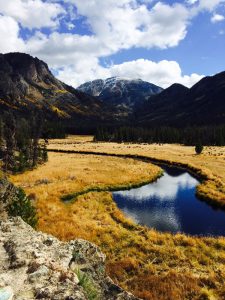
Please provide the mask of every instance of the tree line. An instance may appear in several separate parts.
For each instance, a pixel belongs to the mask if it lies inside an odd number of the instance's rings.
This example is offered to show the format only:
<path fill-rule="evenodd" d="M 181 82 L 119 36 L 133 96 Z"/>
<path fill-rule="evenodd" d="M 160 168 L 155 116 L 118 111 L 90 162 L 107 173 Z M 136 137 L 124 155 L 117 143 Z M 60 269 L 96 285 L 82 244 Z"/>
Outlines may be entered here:
<path fill-rule="evenodd" d="M 225 144 L 225 125 L 221 126 L 210 126 L 198 127 L 196 126 L 183 128 L 163 127 L 151 128 L 133 127 L 129 126 L 115 127 L 101 127 L 97 129 L 95 136 L 96 141 L 126 142 L 151 143 L 176 143 L 193 146 L 197 144 L 207 145 L 224 146 Z"/>
<path fill-rule="evenodd" d="M 9 172 L 21 172 L 27 169 L 33 168 L 39 163 L 47 161 L 48 157 L 46 141 L 40 142 L 40 138 L 42 133 L 44 121 L 41 115 L 36 114 L 35 116 L 33 113 L 29 119 L 21 118 L 16 118 L 12 112 L 5 112 L 0 121 L 0 158 L 2 162 L 2 167 L 4 171 Z"/>

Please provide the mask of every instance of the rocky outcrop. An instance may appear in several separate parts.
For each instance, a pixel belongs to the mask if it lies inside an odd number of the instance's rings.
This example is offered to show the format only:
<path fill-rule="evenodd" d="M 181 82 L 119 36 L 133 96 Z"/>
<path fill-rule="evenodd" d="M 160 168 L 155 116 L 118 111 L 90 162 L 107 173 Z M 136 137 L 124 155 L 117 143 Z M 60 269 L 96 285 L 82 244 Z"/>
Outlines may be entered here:
<path fill-rule="evenodd" d="M 52 236 L 36 231 L 19 217 L 14 218 L 10 218 L 6 211 L 9 204 L 16 199 L 18 190 L 15 186 L 7 181 L 3 177 L 0 181 L 0 300 L 27 300 L 38 299 L 67 300 L 80 299 L 103 300 L 107 299 L 112 300 L 116 299 L 121 300 L 135 300 L 136 298 L 113 283 L 111 279 L 105 274 L 105 256 L 96 245 L 84 240 L 79 239 L 66 243 L 60 241 Z"/>
<path fill-rule="evenodd" d="M 62 300 L 85 299 L 137 299 L 130 294 L 124 291 L 112 282 L 110 278 L 106 276 L 104 263 L 105 259 L 105 255 L 93 244 L 81 239 L 72 241 L 68 243 L 64 243 L 49 235 L 35 231 L 20 218 L 9 219 L 0 223 L 0 299 L 17 299 L 17 300 L 46 299 Z"/>

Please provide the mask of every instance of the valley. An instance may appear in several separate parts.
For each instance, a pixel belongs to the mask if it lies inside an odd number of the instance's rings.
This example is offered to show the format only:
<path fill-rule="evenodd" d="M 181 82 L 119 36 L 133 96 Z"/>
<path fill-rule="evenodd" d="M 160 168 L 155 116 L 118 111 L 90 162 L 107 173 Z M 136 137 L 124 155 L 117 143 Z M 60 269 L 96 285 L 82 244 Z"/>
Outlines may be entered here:
<path fill-rule="evenodd" d="M 225 295 L 223 280 L 225 273 L 224 263 L 225 237 L 197 237 L 180 234 L 162 233 L 136 224 L 119 210 L 115 203 L 109 190 L 135 186 L 155 180 L 161 173 L 161 169 L 145 160 L 145 158 L 186 167 L 204 181 L 196 188 L 199 196 L 220 206 L 224 205 L 225 159 L 223 147 L 206 147 L 201 155 L 196 155 L 193 147 L 177 145 L 94 143 L 92 136 L 70 136 L 63 140 L 49 140 L 48 148 L 57 152 L 49 152 L 49 161 L 35 170 L 11 176 L 11 180 L 17 185 L 23 187 L 27 193 L 35 202 L 39 219 L 38 229 L 51 234 L 64 241 L 79 238 L 87 239 L 97 244 L 107 256 L 107 272 L 116 283 L 143 299 L 163 300 L 168 299 L 222 299 Z M 61 198 L 67 195 L 72 196 L 69 202 L 64 202 Z"/>
<path fill-rule="evenodd" d="M 94 0 L 0 0 L 0 252 L 0 300 L 225 300 L 225 58 L 225 0 L 110 0 L 106 1 Z"/>

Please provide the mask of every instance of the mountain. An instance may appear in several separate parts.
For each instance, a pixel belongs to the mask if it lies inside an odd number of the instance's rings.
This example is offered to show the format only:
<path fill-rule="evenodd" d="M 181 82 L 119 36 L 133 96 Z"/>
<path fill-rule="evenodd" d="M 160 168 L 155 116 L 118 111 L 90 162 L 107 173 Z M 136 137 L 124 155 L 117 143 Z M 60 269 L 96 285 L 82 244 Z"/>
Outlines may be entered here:
<path fill-rule="evenodd" d="M 179 84 L 175 84 L 164 90 L 159 87 L 140 79 L 134 80 L 118 77 L 114 77 L 103 80 L 100 79 L 85 83 L 76 89 L 58 80 L 51 72 L 46 63 L 27 54 L 21 53 L 10 53 L 6 54 L 0 54 L 0 113 L 11 108 L 18 114 L 28 116 L 32 110 L 41 111 L 47 119 L 56 120 L 62 119 L 71 129 L 74 126 L 88 128 L 95 128 L 101 125 L 113 126 L 116 125 L 127 125 L 147 127 L 166 126 L 174 126 L 179 127 L 184 126 L 225 124 L 225 72 L 203 78 L 199 82 L 189 89 Z"/>
<path fill-rule="evenodd" d="M 107 111 L 102 101 L 75 89 L 56 79 L 49 69 L 46 63 L 27 54 L 21 53 L 10 53 L 6 54 L 0 54 L 0 112 L 10 108 L 16 112 L 24 114 L 28 113 L 32 110 L 40 110 L 44 112 L 46 116 L 66 119 L 70 119 L 71 117 L 82 118 L 103 118 L 107 115 Z"/>
<path fill-rule="evenodd" d="M 179 84 L 175 84 L 166 89 L 161 93 L 152 97 L 150 103 L 145 103 L 136 113 L 138 116 L 137 123 L 141 125 L 147 125 L 154 126 L 163 125 L 179 126 L 206 125 L 225 124 L 225 72 L 221 72 L 221 73 L 203 78 L 199 82 L 189 89 Z"/>
<path fill-rule="evenodd" d="M 188 88 L 180 84 L 173 84 L 168 88 L 162 91 L 160 94 L 153 96 L 149 102 L 144 104 L 137 110 L 136 114 L 138 117 L 138 123 L 144 123 L 151 124 L 157 123 L 157 125 L 163 125 L 170 121 L 171 118 L 174 119 L 174 112 L 184 99 L 189 92 Z"/>
<path fill-rule="evenodd" d="M 202 79 L 196 84 L 191 88 L 182 106 L 184 113 L 183 117 L 184 121 L 191 124 L 192 122 L 198 124 L 225 124 L 225 72 L 221 72 L 213 76 L 209 76 Z"/>
<path fill-rule="evenodd" d="M 109 104 L 115 107 L 120 114 L 124 113 L 124 116 L 132 114 L 135 110 L 145 102 L 149 100 L 151 96 L 155 95 L 160 93 L 163 89 L 155 85 L 140 79 L 133 80 L 125 78 L 119 77 L 113 77 L 105 80 L 99 79 L 85 83 L 78 87 L 78 91 L 79 90 L 88 94 L 96 97 L 109 105 Z"/>

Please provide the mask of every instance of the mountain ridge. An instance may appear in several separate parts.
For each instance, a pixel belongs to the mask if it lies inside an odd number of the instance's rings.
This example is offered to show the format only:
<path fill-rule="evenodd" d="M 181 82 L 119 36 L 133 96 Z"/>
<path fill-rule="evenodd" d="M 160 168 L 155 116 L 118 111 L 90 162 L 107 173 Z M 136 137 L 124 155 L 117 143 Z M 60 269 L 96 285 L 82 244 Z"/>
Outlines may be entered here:
<path fill-rule="evenodd" d="M 45 62 L 24 53 L 14 53 L 0 54 L 0 112 L 2 113 L 6 110 L 12 110 L 17 114 L 25 116 L 29 115 L 31 111 L 40 111 L 46 119 L 55 120 L 61 120 L 72 128 L 82 126 L 95 129 L 99 126 L 110 126 L 119 125 L 149 127 L 166 126 L 177 127 L 225 124 L 225 71 L 212 76 L 208 76 L 202 79 L 192 87 L 188 88 L 180 84 L 176 83 L 165 89 L 140 79 L 132 79 L 121 77 L 112 77 L 104 80 L 99 79 L 85 83 L 76 89 L 58 80 L 52 73 Z"/>
<path fill-rule="evenodd" d="M 214 125 L 225 124 L 225 71 L 212 76 L 206 76 L 189 89 L 181 85 L 175 84 L 164 90 L 161 94 L 153 96 L 151 99 L 151 105 L 146 106 L 139 110 L 140 118 L 138 119 L 138 123 L 152 126 L 154 121 L 154 126 L 163 124 L 171 126 L 192 126 L 193 124 L 201 126 L 213 124 Z"/>
<path fill-rule="evenodd" d="M 0 104 L 1 110 L 12 109 L 15 111 L 27 114 L 31 110 L 41 110 L 48 116 L 57 118 L 68 119 L 72 117 L 81 117 L 85 118 L 85 116 L 96 118 L 101 118 L 103 110 L 107 116 L 107 111 L 105 111 L 103 103 L 99 100 L 73 88 L 67 85 L 56 78 L 54 76 L 49 69 L 47 64 L 44 62 L 27 54 L 16 52 L 17 53 L 0 54 Z"/>
<path fill-rule="evenodd" d="M 132 114 L 135 111 L 136 107 L 147 101 L 154 95 L 162 92 L 162 88 L 151 83 L 144 81 L 141 79 L 131 79 L 123 77 L 118 76 L 114 76 L 106 79 L 98 79 L 91 81 L 85 83 L 78 87 L 78 89 L 92 96 L 94 96 L 106 103 L 110 104 L 116 107 L 119 111 L 124 112 L 127 116 Z"/>

